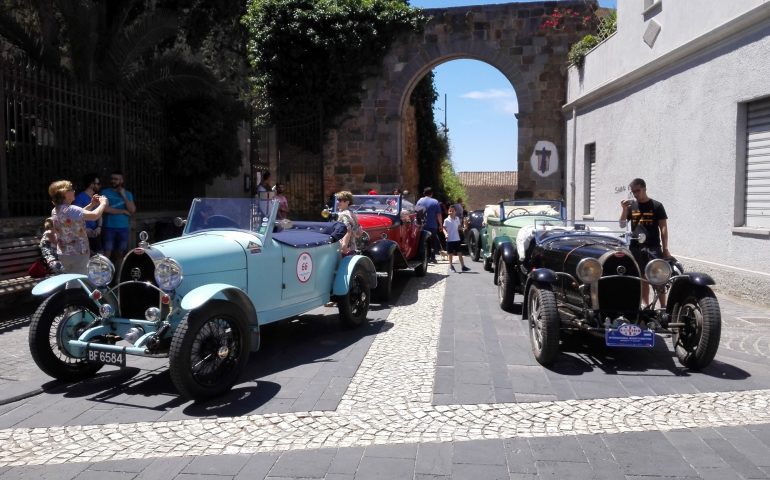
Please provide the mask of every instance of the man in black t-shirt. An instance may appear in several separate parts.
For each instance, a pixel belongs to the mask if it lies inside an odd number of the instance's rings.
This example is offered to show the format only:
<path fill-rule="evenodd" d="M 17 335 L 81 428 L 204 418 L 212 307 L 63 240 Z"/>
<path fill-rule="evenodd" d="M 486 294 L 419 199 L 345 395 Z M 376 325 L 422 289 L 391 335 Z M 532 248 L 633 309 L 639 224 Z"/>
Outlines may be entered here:
<path fill-rule="evenodd" d="M 646 240 L 641 245 L 637 240 L 632 240 L 630 248 L 640 268 L 643 276 L 645 266 L 650 260 L 658 258 L 669 258 L 668 241 L 667 215 L 664 206 L 659 202 L 648 197 L 646 191 L 646 182 L 640 178 L 636 178 L 630 182 L 629 188 L 635 200 L 625 199 L 621 201 L 622 212 L 620 218 L 620 227 L 625 227 L 627 222 L 631 221 L 632 231 L 646 234 Z M 642 298 L 646 305 L 648 299 L 649 287 L 648 283 L 642 283 Z M 666 297 L 661 292 L 660 296 L 661 308 L 666 306 Z"/>

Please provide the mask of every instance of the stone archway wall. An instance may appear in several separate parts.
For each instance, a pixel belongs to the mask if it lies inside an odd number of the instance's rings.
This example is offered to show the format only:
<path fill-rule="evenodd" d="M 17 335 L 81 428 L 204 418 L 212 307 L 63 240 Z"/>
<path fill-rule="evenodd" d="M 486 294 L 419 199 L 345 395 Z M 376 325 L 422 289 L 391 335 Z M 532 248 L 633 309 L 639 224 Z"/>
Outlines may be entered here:
<path fill-rule="evenodd" d="M 325 190 L 327 194 L 342 189 L 350 189 L 356 193 L 373 188 L 386 193 L 396 186 L 416 191 L 419 180 L 416 176 L 416 152 L 414 148 L 413 112 L 409 104 L 409 98 L 417 82 L 440 63 L 458 59 L 476 59 L 497 68 L 513 85 L 518 101 L 518 197 L 564 197 L 565 123 L 561 108 L 566 100 L 566 65 L 569 46 L 587 33 L 578 20 L 566 22 L 562 30 L 540 29 L 544 14 L 550 14 L 553 8 L 577 10 L 583 16 L 596 9 L 596 3 L 568 2 L 514 3 L 424 10 L 431 19 L 422 33 L 406 35 L 394 44 L 383 62 L 381 72 L 365 80 L 361 106 L 350 110 L 337 129 L 329 133 L 324 151 Z M 531 161 L 537 147 L 539 156 Z"/>

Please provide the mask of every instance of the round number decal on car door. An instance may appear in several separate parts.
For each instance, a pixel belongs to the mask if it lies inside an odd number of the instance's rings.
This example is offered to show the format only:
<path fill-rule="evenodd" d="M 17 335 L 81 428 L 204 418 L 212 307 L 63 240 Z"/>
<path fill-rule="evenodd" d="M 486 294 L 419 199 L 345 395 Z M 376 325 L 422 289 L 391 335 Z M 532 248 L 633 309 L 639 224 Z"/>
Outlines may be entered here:
<path fill-rule="evenodd" d="M 313 263 L 311 255 L 307 252 L 303 252 L 298 258 L 296 266 L 296 272 L 298 280 L 302 283 L 306 283 L 310 278 L 312 274 L 313 268 Z"/>

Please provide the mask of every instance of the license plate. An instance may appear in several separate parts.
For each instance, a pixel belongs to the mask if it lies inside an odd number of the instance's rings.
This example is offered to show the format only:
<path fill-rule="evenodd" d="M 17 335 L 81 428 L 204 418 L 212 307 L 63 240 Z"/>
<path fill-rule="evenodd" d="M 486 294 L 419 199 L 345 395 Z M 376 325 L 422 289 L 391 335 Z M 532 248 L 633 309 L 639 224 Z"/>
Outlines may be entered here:
<path fill-rule="evenodd" d="M 101 363 L 107 365 L 114 365 L 122 368 L 126 366 L 126 356 L 125 351 L 121 351 L 117 352 L 113 351 L 106 351 L 87 349 L 86 354 L 87 360 L 90 362 Z"/>
<path fill-rule="evenodd" d="M 625 323 L 614 329 L 610 329 L 606 331 L 605 336 L 606 345 L 612 347 L 653 348 L 655 341 L 655 333 L 647 329 L 643 329 L 636 325 Z"/>

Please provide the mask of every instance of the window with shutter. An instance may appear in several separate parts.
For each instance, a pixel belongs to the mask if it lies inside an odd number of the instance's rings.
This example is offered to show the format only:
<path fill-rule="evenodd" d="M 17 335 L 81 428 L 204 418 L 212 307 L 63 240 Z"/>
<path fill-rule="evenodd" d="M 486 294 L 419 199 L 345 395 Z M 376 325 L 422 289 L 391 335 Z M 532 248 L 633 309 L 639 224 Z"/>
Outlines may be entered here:
<path fill-rule="evenodd" d="M 770 99 L 765 99 L 747 104 L 747 137 L 745 187 L 745 223 L 746 227 L 770 228 Z"/>
<path fill-rule="evenodd" d="M 585 144 L 584 157 L 584 215 L 590 215 L 595 212 L 596 204 L 596 183 L 597 179 L 596 172 L 596 143 Z"/>

